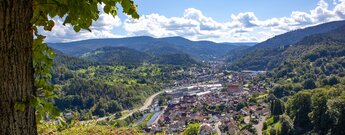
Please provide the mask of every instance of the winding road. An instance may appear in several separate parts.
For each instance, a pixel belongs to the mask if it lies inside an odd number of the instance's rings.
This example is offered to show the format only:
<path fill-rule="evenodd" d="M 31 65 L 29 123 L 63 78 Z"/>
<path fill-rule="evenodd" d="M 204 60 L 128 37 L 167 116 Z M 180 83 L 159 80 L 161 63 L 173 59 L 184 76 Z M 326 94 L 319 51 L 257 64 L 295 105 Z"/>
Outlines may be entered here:
<path fill-rule="evenodd" d="M 133 110 L 128 110 L 122 111 L 122 113 L 126 111 L 127 111 L 129 112 L 125 114 L 125 115 L 118 119 L 118 120 L 122 120 L 125 119 L 130 116 L 134 113 L 138 111 L 143 111 L 149 108 L 149 107 L 152 103 L 155 97 L 160 94 L 166 91 L 178 88 L 185 87 L 187 86 L 180 86 L 178 87 L 173 88 L 165 89 L 152 95 L 146 99 L 143 105 L 139 109 L 137 108 L 131 109 Z M 107 116 L 91 120 L 81 121 L 82 124 L 87 123 L 93 121 L 102 121 L 107 119 L 111 117 L 109 116 L 114 116 L 112 115 L 108 116 Z M 189 85 L 193 85 L 195 84 L 191 84 Z"/>
<path fill-rule="evenodd" d="M 167 91 L 165 90 L 163 91 L 161 91 L 154 94 L 147 98 L 144 103 L 143 106 L 142 106 L 138 109 L 139 108 L 135 108 L 133 109 L 128 111 L 128 110 L 126 111 L 130 112 L 118 119 L 121 120 L 125 119 L 130 116 L 135 112 L 139 111 L 143 111 L 147 109 L 148 109 L 148 108 L 152 103 L 155 97 L 160 94 L 164 92 L 165 91 Z M 109 116 L 102 117 L 95 119 L 83 121 L 79 121 L 82 123 L 80 124 L 85 124 L 89 122 L 96 121 L 96 122 L 98 121 L 102 121 L 107 119 L 111 117 L 112 116 L 114 115 L 111 115 Z M 124 112 L 123 110 L 122 112 Z"/>

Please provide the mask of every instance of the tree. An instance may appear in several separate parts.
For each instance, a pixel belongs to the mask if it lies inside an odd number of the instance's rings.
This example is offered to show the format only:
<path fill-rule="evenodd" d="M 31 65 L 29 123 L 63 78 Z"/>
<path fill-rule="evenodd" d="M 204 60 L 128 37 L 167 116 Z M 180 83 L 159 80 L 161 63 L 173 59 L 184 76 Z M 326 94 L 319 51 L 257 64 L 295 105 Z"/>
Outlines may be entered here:
<path fill-rule="evenodd" d="M 109 104 L 108 108 L 108 112 L 113 113 L 123 110 L 122 106 L 116 101 L 112 100 L 107 104 Z"/>
<path fill-rule="evenodd" d="M 320 92 L 316 92 L 316 93 L 312 95 L 311 100 L 311 108 L 312 112 L 310 114 L 311 121 L 313 125 L 314 131 L 318 132 L 320 134 L 326 134 L 331 125 L 331 123 L 329 115 L 327 112 L 327 97 L 321 90 Z"/>
<path fill-rule="evenodd" d="M 345 126 L 345 95 L 343 94 L 342 96 L 338 97 L 327 102 L 328 111 L 330 112 L 331 120 L 333 120 L 333 122 L 331 130 L 331 134 L 338 135 L 345 134 L 345 130 L 343 129 Z"/>
<path fill-rule="evenodd" d="M 294 127 L 293 129 L 293 123 L 289 116 L 285 115 L 283 115 L 280 121 L 281 121 L 281 126 L 280 133 L 278 134 L 283 135 L 289 135 L 293 134 Z"/>
<path fill-rule="evenodd" d="M 272 115 L 276 115 L 278 116 L 284 113 L 284 102 L 279 99 L 276 98 L 273 102 L 272 100 L 271 109 L 271 113 Z"/>
<path fill-rule="evenodd" d="M 303 131 L 302 132 L 305 130 L 308 130 L 310 127 L 310 121 L 308 115 L 311 111 L 310 104 L 311 106 L 311 93 L 307 92 L 299 92 L 290 98 L 288 101 L 286 111 L 287 109 L 287 114 L 293 119 L 294 123 L 294 127 L 299 128 Z"/>
<path fill-rule="evenodd" d="M 44 37 L 38 33 L 38 28 L 42 27 L 46 30 L 51 31 L 54 25 L 54 21 L 50 18 L 59 17 L 64 19 L 64 24 L 71 24 L 77 33 L 82 29 L 92 31 L 88 28 L 93 24 L 91 23 L 99 18 L 98 4 L 104 4 L 103 12 L 116 16 L 118 8 L 116 6 L 118 3 L 123 8 L 123 12 L 135 18 L 139 17 L 136 10 L 136 6 L 132 0 L 0 0 L 0 83 L 0 134 L 24 134 L 28 135 L 37 134 L 36 127 L 36 117 L 35 113 L 37 108 L 38 114 L 43 116 L 47 110 L 51 111 L 50 114 L 54 114 L 55 108 L 48 102 L 44 99 L 53 97 L 53 92 L 54 88 L 48 83 L 51 76 L 49 72 L 52 62 L 54 56 L 53 51 L 43 44 Z M 34 33 L 36 38 L 34 40 Z"/>
<path fill-rule="evenodd" d="M 313 79 L 309 79 L 305 81 L 304 80 L 303 85 L 304 89 L 312 89 L 316 88 L 316 85 Z"/>
<path fill-rule="evenodd" d="M 339 83 L 340 83 L 340 82 L 336 76 L 332 76 L 329 80 L 329 82 L 328 80 L 329 85 L 333 86 L 331 85 L 335 85 Z"/>
<path fill-rule="evenodd" d="M 200 134 L 200 128 L 201 124 L 199 123 L 195 123 L 193 124 L 189 124 L 185 130 L 183 134 L 184 135 L 195 135 Z"/>

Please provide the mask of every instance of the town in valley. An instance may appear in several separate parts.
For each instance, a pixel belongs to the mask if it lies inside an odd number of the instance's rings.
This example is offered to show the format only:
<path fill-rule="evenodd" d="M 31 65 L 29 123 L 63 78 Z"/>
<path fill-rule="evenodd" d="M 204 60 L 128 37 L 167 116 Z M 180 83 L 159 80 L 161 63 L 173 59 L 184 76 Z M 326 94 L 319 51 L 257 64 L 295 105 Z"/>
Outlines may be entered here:
<path fill-rule="evenodd" d="M 157 96 L 142 118 L 135 122 L 137 124 L 142 123 L 146 119 L 143 130 L 144 132 L 153 134 L 163 132 L 170 134 L 176 134 L 181 133 L 187 128 L 188 124 L 197 123 L 201 124 L 200 127 L 200 134 L 204 135 L 217 133 L 218 134 L 255 134 L 262 131 L 262 128 L 266 118 L 270 116 L 270 110 L 269 105 L 264 102 L 267 95 L 266 90 L 271 86 L 258 76 L 265 73 L 264 71 L 248 71 L 236 72 L 230 71 L 226 72 L 212 71 L 217 74 L 205 74 L 211 72 L 206 69 L 195 69 L 189 73 L 193 75 L 195 78 L 189 81 L 184 80 L 175 82 L 171 87 L 173 88 L 164 91 L 161 95 Z"/>

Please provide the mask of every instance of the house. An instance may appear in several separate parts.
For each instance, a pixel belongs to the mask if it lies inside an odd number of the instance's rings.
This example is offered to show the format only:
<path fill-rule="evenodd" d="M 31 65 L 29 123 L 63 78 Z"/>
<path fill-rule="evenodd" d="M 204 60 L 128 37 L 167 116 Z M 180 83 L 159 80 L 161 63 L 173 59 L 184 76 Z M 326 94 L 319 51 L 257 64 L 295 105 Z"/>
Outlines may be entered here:
<path fill-rule="evenodd" d="M 230 121 L 225 124 L 228 126 L 228 132 L 230 135 L 234 135 L 238 130 L 238 126 L 237 128 L 235 120 L 231 118 L 232 119 L 228 120 Z"/>
<path fill-rule="evenodd" d="M 232 94 L 237 93 L 238 93 L 242 92 L 243 88 L 241 87 L 243 86 L 238 83 L 232 83 L 228 85 L 227 89 L 229 93 L 234 93 Z"/>
<path fill-rule="evenodd" d="M 212 126 L 209 124 L 204 123 L 204 124 L 201 125 L 200 130 L 200 135 L 212 135 L 213 131 Z"/>
<path fill-rule="evenodd" d="M 214 115 L 215 116 L 212 116 L 209 120 L 210 123 L 215 123 L 219 121 L 219 118 L 218 117 Z"/>

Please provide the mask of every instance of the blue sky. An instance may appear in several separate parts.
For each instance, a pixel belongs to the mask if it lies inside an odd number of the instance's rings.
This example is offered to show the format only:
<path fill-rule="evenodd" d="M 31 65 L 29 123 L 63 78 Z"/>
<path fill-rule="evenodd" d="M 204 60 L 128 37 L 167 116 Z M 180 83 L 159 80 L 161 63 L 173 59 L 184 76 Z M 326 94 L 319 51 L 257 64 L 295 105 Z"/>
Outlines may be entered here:
<path fill-rule="evenodd" d="M 231 14 L 237 14 L 241 12 L 254 12 L 258 18 L 264 19 L 268 19 L 274 17 L 280 17 L 289 16 L 292 11 L 308 11 L 316 7 L 318 0 L 136 0 L 135 2 L 137 3 L 139 12 L 141 14 L 147 14 L 156 13 L 164 15 L 168 17 L 179 16 L 183 13 L 185 9 L 191 8 L 195 8 L 201 10 L 205 15 L 213 18 L 218 21 L 228 21 Z"/>
<path fill-rule="evenodd" d="M 306 27 L 332 21 L 345 19 L 345 0 L 134 0 L 138 7 L 138 11 L 141 16 L 139 20 L 134 20 L 120 13 L 118 17 L 114 18 L 102 12 L 99 20 L 93 23 L 92 32 L 83 31 L 78 33 L 74 32 L 70 25 L 65 26 L 61 25 L 63 20 L 54 17 L 55 25 L 52 32 L 48 32 L 42 31 L 43 34 L 47 35 L 47 42 L 66 42 L 94 38 L 112 38 L 136 36 L 147 36 L 158 37 L 181 36 L 193 40 L 208 40 L 218 42 L 247 42 L 251 41 L 258 42 L 263 41 L 273 36 L 292 30 Z M 101 4 L 98 9 L 102 10 Z"/>

